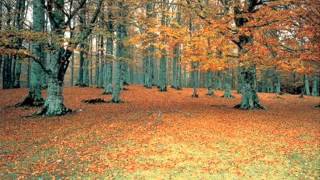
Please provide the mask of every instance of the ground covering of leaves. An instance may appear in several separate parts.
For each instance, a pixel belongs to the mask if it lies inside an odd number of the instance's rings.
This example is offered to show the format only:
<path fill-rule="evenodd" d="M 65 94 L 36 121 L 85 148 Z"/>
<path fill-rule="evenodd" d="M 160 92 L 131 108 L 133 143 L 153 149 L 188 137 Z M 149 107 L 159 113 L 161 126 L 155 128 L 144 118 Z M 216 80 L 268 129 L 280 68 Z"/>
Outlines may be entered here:
<path fill-rule="evenodd" d="M 105 103 L 92 105 L 80 102 L 85 99 L 99 98 L 109 101 L 111 96 L 103 95 L 101 89 L 89 88 L 65 88 L 65 105 L 77 111 L 64 117 L 27 117 L 37 109 L 33 108 L 15 108 L 14 104 L 22 100 L 27 93 L 26 89 L 0 90 L 0 175 L 1 179 L 16 179 L 61 178 L 68 179 L 79 178 L 102 179 L 318 179 L 320 172 L 320 110 L 313 107 L 319 102 L 319 98 L 311 97 L 300 98 L 292 95 L 284 95 L 279 98 L 272 94 L 259 94 L 262 104 L 268 108 L 264 111 L 243 111 L 232 108 L 240 101 L 240 96 L 236 94 L 236 99 L 221 99 L 222 92 L 216 92 L 217 96 L 209 97 L 205 95 L 206 89 L 200 89 L 200 98 L 191 98 L 191 88 L 178 91 L 171 89 L 166 93 L 162 93 L 155 89 L 145 89 L 139 86 L 130 86 L 128 91 L 124 91 L 122 95 L 124 103 L 118 104 Z"/>

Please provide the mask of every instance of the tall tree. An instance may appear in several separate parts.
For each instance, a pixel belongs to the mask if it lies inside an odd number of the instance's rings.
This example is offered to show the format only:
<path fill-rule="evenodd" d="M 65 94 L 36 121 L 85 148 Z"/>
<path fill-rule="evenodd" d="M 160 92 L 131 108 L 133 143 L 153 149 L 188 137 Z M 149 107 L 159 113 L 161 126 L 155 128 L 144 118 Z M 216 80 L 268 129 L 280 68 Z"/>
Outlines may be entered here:
<path fill-rule="evenodd" d="M 103 0 L 97 0 L 97 5 L 95 10 L 91 18 L 89 27 L 78 33 L 76 37 L 74 42 L 70 43 L 70 45 L 66 47 L 61 44 L 61 41 L 52 41 L 52 48 L 51 52 L 52 56 L 51 60 L 48 65 L 46 72 L 48 75 L 48 85 L 47 94 L 48 96 L 42 109 L 38 114 L 41 114 L 50 116 L 63 115 L 71 110 L 64 105 L 63 92 L 63 86 L 65 73 L 67 69 L 69 63 L 69 59 L 73 52 L 72 51 L 76 46 L 82 42 L 89 36 L 92 31 L 92 26 L 96 21 L 99 14 L 102 6 Z M 64 39 L 65 28 L 71 19 L 72 13 L 69 17 L 65 23 L 65 13 L 63 8 L 65 4 L 64 0 L 56 0 L 55 2 L 47 1 L 47 10 L 53 34 L 60 39 Z M 79 3 L 79 8 L 75 9 L 75 14 L 83 7 L 85 0 Z M 36 60 L 38 59 L 34 58 Z"/>
<path fill-rule="evenodd" d="M 35 61 L 31 61 L 30 80 L 28 96 L 24 99 L 25 100 L 17 105 L 24 106 L 39 106 L 43 105 L 44 101 L 44 100 L 41 93 L 41 77 L 43 69 L 39 63 Z M 32 18 L 33 22 L 32 29 L 35 32 L 42 33 L 44 32 L 45 18 L 44 0 L 32 0 L 33 14 Z M 44 53 L 43 42 L 39 42 L 35 41 L 32 45 L 32 53 L 39 58 L 39 61 L 43 62 L 45 59 Z"/>
<path fill-rule="evenodd" d="M 104 89 L 104 94 L 112 94 L 112 61 L 114 58 L 113 54 L 114 50 L 114 28 L 113 17 L 112 6 L 112 2 L 108 2 L 108 11 L 107 18 L 108 16 L 107 23 L 107 33 L 106 52 L 106 61 L 105 70 Z"/>
<path fill-rule="evenodd" d="M 77 85 L 81 87 L 88 87 L 89 85 L 89 62 L 87 58 L 88 46 L 84 40 L 83 38 L 83 42 L 80 42 L 80 61 L 79 68 Z M 86 10 L 86 5 L 83 5 L 83 8 L 80 9 L 79 14 L 80 31 L 82 31 L 86 28 L 87 24 L 86 19 L 86 14 L 87 8 Z"/>
<path fill-rule="evenodd" d="M 127 37 L 127 23 L 126 18 L 128 14 L 128 5 L 122 0 L 118 2 L 117 1 L 118 11 L 118 20 L 116 30 L 116 39 L 117 37 L 116 46 L 116 58 L 113 62 L 113 78 L 112 82 L 113 86 L 112 97 L 112 102 L 115 103 L 120 103 L 121 101 L 120 96 L 121 88 L 122 84 L 121 69 L 127 57 L 127 50 L 126 46 L 124 42 Z"/>
<path fill-rule="evenodd" d="M 17 0 L 16 3 L 16 27 L 18 31 L 21 31 L 23 28 L 24 19 L 26 11 L 26 1 L 24 0 Z M 21 67 L 21 60 L 18 56 L 16 59 L 15 74 L 15 76 L 14 87 L 18 88 L 20 87 L 20 83 Z M 21 47 L 22 45 L 22 39 L 18 38 L 17 41 L 17 46 Z"/>
<path fill-rule="evenodd" d="M 164 49 L 161 49 L 161 57 L 160 62 L 159 85 L 159 89 L 162 93 L 163 92 L 167 91 L 167 59 L 168 57 L 166 48 L 162 48 Z M 162 10 L 161 19 L 161 25 L 165 27 L 167 26 L 168 17 L 167 16 L 167 8 L 168 4 L 167 0 L 162 0 L 161 6 Z M 164 34 L 163 41 L 162 43 L 165 44 L 166 38 Z"/>

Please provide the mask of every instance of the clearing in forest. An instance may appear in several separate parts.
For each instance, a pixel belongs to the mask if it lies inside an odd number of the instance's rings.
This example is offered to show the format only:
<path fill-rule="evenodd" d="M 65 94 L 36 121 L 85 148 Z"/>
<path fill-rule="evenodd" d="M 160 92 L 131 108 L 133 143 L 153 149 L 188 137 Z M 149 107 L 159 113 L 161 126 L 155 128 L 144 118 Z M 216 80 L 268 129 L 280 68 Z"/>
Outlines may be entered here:
<path fill-rule="evenodd" d="M 129 86 L 129 90 L 121 94 L 124 103 L 117 104 L 107 103 L 90 105 L 80 101 L 86 99 L 101 98 L 107 101 L 112 97 L 105 95 L 101 95 L 101 90 L 92 88 L 65 88 L 64 96 L 66 106 L 72 108 L 76 112 L 62 117 L 27 117 L 37 109 L 31 108 L 15 108 L 14 104 L 22 100 L 27 93 L 27 89 L 0 90 L 0 178 L 7 179 L 17 178 L 26 179 L 41 177 L 46 178 L 59 178 L 144 179 L 270 179 L 316 179 L 320 173 L 320 110 L 312 107 L 319 102 L 319 98 L 311 97 L 299 98 L 293 95 L 285 95 L 278 97 L 273 94 L 259 94 L 262 103 L 268 110 L 243 111 L 232 108 L 240 101 L 240 96 L 236 94 L 234 99 L 224 99 L 219 97 L 224 93 L 217 91 L 216 96 L 208 97 L 205 89 L 199 89 L 200 98 L 191 98 L 192 90 L 186 89 L 179 91 L 171 89 L 164 94 L 155 89 L 146 89 L 139 86 Z"/>

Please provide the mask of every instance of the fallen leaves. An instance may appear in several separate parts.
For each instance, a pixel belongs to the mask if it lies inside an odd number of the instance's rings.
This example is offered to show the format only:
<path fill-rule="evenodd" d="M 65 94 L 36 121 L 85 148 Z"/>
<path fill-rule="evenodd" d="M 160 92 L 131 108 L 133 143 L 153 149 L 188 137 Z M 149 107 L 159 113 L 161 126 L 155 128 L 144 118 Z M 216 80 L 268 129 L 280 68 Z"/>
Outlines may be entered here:
<path fill-rule="evenodd" d="M 5 177 L 10 177 L 14 174 L 22 179 L 28 179 L 32 177 L 93 177 L 124 178 L 155 177 L 164 176 L 164 179 L 190 177 L 203 179 L 244 177 L 265 178 L 272 176 L 282 178 L 288 173 L 308 177 L 316 177 L 316 162 L 319 158 L 320 133 L 319 110 L 311 107 L 318 102 L 317 98 L 306 97 L 303 101 L 296 96 L 286 95 L 280 100 L 273 98 L 274 94 L 260 94 L 262 103 L 268 107 L 268 111 L 239 111 L 232 108 L 239 100 L 239 95 L 234 99 L 227 101 L 219 97 L 223 92 L 216 91 L 217 97 L 200 96 L 197 100 L 190 98 L 191 89 L 176 91 L 171 89 L 166 93 L 161 93 L 154 89 L 148 90 L 138 86 L 130 86 L 130 90 L 122 93 L 125 103 L 118 105 L 108 103 L 104 104 L 89 105 L 81 103 L 82 99 L 100 99 L 108 101 L 110 97 L 101 95 L 100 89 L 82 88 L 65 88 L 65 104 L 73 109 L 82 109 L 83 111 L 62 117 L 38 118 L 32 117 L 25 119 L 20 118 L 37 110 L 8 107 L 21 99 L 27 90 L 0 90 L 0 97 L 0 158 L 0 173 Z M 204 95 L 206 90 L 200 89 L 199 93 Z"/>

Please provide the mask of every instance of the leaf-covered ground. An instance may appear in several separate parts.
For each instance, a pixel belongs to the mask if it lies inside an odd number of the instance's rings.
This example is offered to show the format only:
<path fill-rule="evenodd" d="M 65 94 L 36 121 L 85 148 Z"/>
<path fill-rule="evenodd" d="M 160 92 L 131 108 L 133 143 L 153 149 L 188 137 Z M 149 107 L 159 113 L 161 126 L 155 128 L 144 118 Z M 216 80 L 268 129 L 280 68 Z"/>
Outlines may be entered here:
<path fill-rule="evenodd" d="M 319 102 L 319 98 L 307 97 L 302 99 L 292 95 L 284 95 L 278 98 L 273 94 L 259 94 L 262 104 L 267 107 L 267 111 L 242 111 L 231 108 L 241 100 L 238 94 L 235 99 L 228 100 L 221 98 L 222 92 L 216 92 L 220 96 L 209 97 L 205 95 L 206 89 L 200 89 L 200 99 L 191 98 L 191 88 L 180 91 L 171 89 L 166 93 L 159 92 L 155 89 L 150 90 L 137 86 L 130 86 L 128 91 L 124 91 L 121 98 L 126 102 L 119 104 L 98 104 L 92 105 L 80 102 L 85 99 L 99 98 L 109 101 L 111 96 L 101 95 L 101 90 L 93 88 L 65 88 L 65 104 L 77 112 L 63 117 L 27 117 L 37 109 L 31 108 L 15 108 L 14 104 L 22 100 L 27 93 L 26 89 L 0 90 L 0 175 L 1 179 L 37 179 L 41 177 L 45 179 L 55 178 L 126 179 L 318 179 L 320 174 L 320 110 L 312 107 Z"/>

